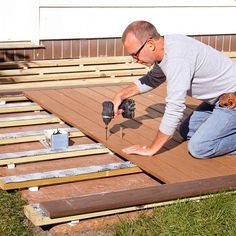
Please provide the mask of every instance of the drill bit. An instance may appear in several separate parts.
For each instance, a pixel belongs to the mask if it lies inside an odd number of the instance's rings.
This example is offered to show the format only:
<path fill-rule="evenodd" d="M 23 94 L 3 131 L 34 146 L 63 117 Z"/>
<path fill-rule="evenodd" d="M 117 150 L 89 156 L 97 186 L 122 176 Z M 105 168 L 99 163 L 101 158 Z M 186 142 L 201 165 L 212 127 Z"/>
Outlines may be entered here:
<path fill-rule="evenodd" d="M 108 126 L 106 124 L 105 128 L 106 136 L 106 141 L 108 138 Z"/>
<path fill-rule="evenodd" d="M 123 126 L 120 126 L 120 138 L 123 139 Z"/>

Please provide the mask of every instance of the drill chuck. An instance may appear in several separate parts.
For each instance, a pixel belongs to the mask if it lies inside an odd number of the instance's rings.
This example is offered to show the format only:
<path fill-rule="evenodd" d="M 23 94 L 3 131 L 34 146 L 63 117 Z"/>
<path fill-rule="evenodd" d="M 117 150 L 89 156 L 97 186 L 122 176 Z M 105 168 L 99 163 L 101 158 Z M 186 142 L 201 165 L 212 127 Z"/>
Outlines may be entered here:
<path fill-rule="evenodd" d="M 104 101 L 102 105 L 103 105 L 102 115 L 103 121 L 105 123 L 106 127 L 111 121 L 114 117 L 114 104 L 110 101 Z"/>

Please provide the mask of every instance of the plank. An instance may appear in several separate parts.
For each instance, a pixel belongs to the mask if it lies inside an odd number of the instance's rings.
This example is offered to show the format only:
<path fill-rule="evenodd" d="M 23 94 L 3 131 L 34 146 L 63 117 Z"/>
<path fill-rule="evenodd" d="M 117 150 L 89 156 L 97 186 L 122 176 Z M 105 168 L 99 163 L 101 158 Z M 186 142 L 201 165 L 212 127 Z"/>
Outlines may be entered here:
<path fill-rule="evenodd" d="M 6 144 L 17 143 L 26 142 L 39 141 L 46 138 L 45 133 L 45 129 L 43 130 L 26 131 L 20 132 L 10 133 L 0 134 L 0 144 Z M 67 131 L 70 138 L 75 137 L 81 137 L 85 135 L 79 130 L 75 128 L 58 128 L 61 130 Z"/>
<path fill-rule="evenodd" d="M 123 76 L 125 77 L 105 78 L 94 78 L 87 80 L 86 79 L 76 80 L 55 81 L 48 81 L 36 82 L 26 83 L 6 84 L 2 84 L 0 87 L 0 92 L 7 92 L 18 91 L 47 88 L 58 88 L 65 87 L 86 86 L 93 85 L 113 84 L 128 83 L 133 82 L 138 78 L 141 76 Z"/>
<path fill-rule="evenodd" d="M 80 65 L 101 64 L 130 63 L 133 61 L 132 57 L 128 56 L 113 56 L 109 57 L 91 57 L 75 59 L 63 59 L 45 60 L 25 61 L 17 61 L 1 62 L 0 65 L 0 69 L 11 68 L 33 68 L 42 67 L 65 66 Z"/>
<path fill-rule="evenodd" d="M 216 193 L 220 191 L 235 190 L 236 188 L 236 175 L 229 175 L 231 176 L 217 177 L 200 180 L 196 180 L 187 182 L 176 183 L 165 185 L 136 189 L 98 194 L 88 196 L 58 200 L 45 202 L 40 203 L 40 206 L 48 217 L 52 218 L 56 218 L 76 215 L 89 213 L 122 208 L 141 205 L 168 201 L 177 199 L 181 199 L 190 197 L 199 196 L 211 193 Z"/>
<path fill-rule="evenodd" d="M 77 72 L 71 73 L 64 73 L 46 74 L 29 75 L 13 76 L 5 76 L 1 77 L 1 83 L 3 84 L 12 83 L 10 84 L 17 83 L 29 82 L 38 81 L 44 81 L 65 80 L 80 79 L 101 78 L 112 77 L 112 78 L 116 77 L 127 76 L 131 76 L 138 75 L 140 76 L 146 73 L 148 71 L 145 69 L 131 69 L 133 70 L 128 69 L 124 69 L 122 70 L 103 71 L 93 72 L 85 72 L 75 73 Z"/>
<path fill-rule="evenodd" d="M 4 118 L 0 118 L 0 127 L 9 127 L 23 125 L 41 124 L 50 123 L 57 123 L 62 121 L 57 117 L 53 115 L 38 115 L 32 116 L 32 115 L 30 116 L 10 117 Z"/>
<path fill-rule="evenodd" d="M 2 104 L 5 103 L 15 101 L 23 101 L 28 100 L 26 97 L 20 94 L 16 95 L 9 95 L 3 94 L 5 95 L 0 95 L 0 102 L 2 102 Z"/>
<path fill-rule="evenodd" d="M 34 111 L 39 111 L 43 109 L 35 103 L 31 102 L 16 102 L 18 103 L 1 104 L 0 105 L 0 113 L 9 113 L 17 112 Z"/>
<path fill-rule="evenodd" d="M 57 73 L 80 72 L 86 72 L 93 71 L 97 72 L 101 71 L 122 70 L 142 69 L 146 69 L 146 73 L 147 71 L 147 67 L 143 65 L 141 65 L 137 63 L 128 63 L 124 64 L 111 64 L 105 65 L 107 64 L 101 65 L 97 65 L 75 66 L 55 67 L 38 68 L 26 69 L 1 70 L 1 72 L 0 76 L 7 76 L 26 75 L 49 74 Z"/>
<path fill-rule="evenodd" d="M 21 175 L 0 177 L 0 187 L 5 190 L 24 188 L 28 187 L 37 186 L 41 186 L 71 182 L 93 179 L 122 175 L 137 173 L 143 172 L 136 166 L 130 162 L 120 162 L 118 163 L 113 163 L 105 165 L 97 166 L 93 166 L 74 168 L 52 171 L 36 173 Z"/>
<path fill-rule="evenodd" d="M 99 143 L 95 143 L 93 144 L 85 144 L 70 146 L 69 147 L 65 149 L 61 149 L 53 150 L 49 148 L 50 149 L 42 149 L 26 151 L 10 153 L 6 153 L 0 154 L 0 165 L 6 165 L 14 163 L 14 164 L 21 163 L 33 162 L 47 160 L 58 159 L 72 157 L 87 155 L 94 154 L 108 153 L 110 151 L 105 146 Z"/>

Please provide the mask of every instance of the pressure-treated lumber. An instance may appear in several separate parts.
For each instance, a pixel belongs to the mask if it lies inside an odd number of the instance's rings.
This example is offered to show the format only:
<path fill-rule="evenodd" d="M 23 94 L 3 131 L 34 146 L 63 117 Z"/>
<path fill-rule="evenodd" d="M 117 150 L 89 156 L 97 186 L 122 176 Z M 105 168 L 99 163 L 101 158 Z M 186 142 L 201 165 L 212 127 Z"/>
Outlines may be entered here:
<path fill-rule="evenodd" d="M 112 77 L 110 78 L 125 76 L 133 76 L 137 75 L 141 76 L 142 75 L 147 71 L 143 69 L 124 69 L 122 70 L 103 71 L 89 72 L 82 72 L 76 73 L 78 72 L 72 73 L 56 73 L 52 75 L 53 74 L 45 74 L 31 75 L 11 76 L 7 76 L 1 77 L 1 80 L 3 84 L 12 83 L 35 82 L 40 81 L 46 81 L 65 80 L 80 79 L 101 78 Z"/>
<path fill-rule="evenodd" d="M 142 172 L 140 168 L 129 162 L 122 162 L 120 163 L 113 163 L 105 165 L 99 166 L 94 166 L 75 168 L 53 171 L 44 172 L 14 176 L 10 176 L 0 177 L 0 187 L 5 190 L 24 188 L 28 187 L 37 186 L 41 186 L 71 182 L 84 180 L 101 178 L 127 174 L 138 173 Z"/>
<path fill-rule="evenodd" d="M 94 71 L 97 72 L 102 71 L 123 70 L 141 69 L 145 69 L 148 70 L 146 66 L 135 63 L 127 63 L 125 64 L 120 64 L 102 65 L 98 65 L 78 66 L 73 66 L 59 67 L 39 68 L 25 69 L 5 70 L 1 70 L 0 76 L 8 76 L 25 75 L 29 75 L 48 74 L 59 73 L 86 72 Z"/>
<path fill-rule="evenodd" d="M 15 101 L 24 101 L 28 100 L 26 97 L 21 94 L 13 95 L 7 95 L 5 94 L 3 95 L 4 94 L 0 95 L 0 101 L 1 103 L 5 103 Z"/>
<path fill-rule="evenodd" d="M 46 60 L 26 61 L 17 61 L 1 62 L 0 65 L 0 69 L 15 68 L 27 68 L 48 67 L 53 67 L 66 66 L 81 65 L 108 64 L 130 63 L 133 61 L 132 57 L 128 56 L 114 56 L 112 57 L 91 57 L 75 59 L 64 59 Z"/>
<path fill-rule="evenodd" d="M 61 60 L 52 60 L 25 62 L 20 61 L 18 62 L 6 62 L 0 63 L 1 73 L 0 72 L 1 83 L 0 92 L 9 92 L 26 90 L 34 88 L 49 88 L 79 86 L 87 85 L 91 84 L 122 83 L 132 82 L 138 77 L 142 76 L 143 74 L 147 73 L 148 69 L 145 65 L 141 65 L 137 63 L 134 63 L 132 57 L 128 57 L 110 57 L 88 58 Z"/>
<path fill-rule="evenodd" d="M 9 127 L 23 125 L 41 124 L 50 123 L 57 123 L 62 121 L 57 117 L 53 115 L 32 115 L 30 116 L 24 116 L 14 117 L 0 118 L 0 127 Z"/>
<path fill-rule="evenodd" d="M 65 149 L 61 149 L 53 150 L 49 148 L 50 149 L 43 149 L 27 151 L 0 154 L 0 165 L 4 165 L 22 163 L 33 162 L 47 160 L 58 159 L 72 157 L 94 154 L 108 153 L 109 151 L 110 150 L 103 145 L 99 143 L 94 143 L 92 144 L 85 144 L 70 146 L 69 147 Z"/>
<path fill-rule="evenodd" d="M 28 111 L 39 111 L 43 109 L 35 103 L 29 102 L 22 102 L 20 103 L 14 103 L 4 104 L 0 104 L 0 114 L 3 113 L 23 112 Z"/>
<path fill-rule="evenodd" d="M 12 133 L 0 134 L 0 144 L 7 144 L 18 143 L 27 142 L 38 141 L 42 140 L 46 138 L 45 134 L 45 130 L 35 130 L 33 131 L 28 131 Z M 84 135 L 81 131 L 75 128 L 58 128 L 61 130 L 67 131 L 70 138 L 75 137 L 83 137 Z"/>
<path fill-rule="evenodd" d="M 69 80 L 61 81 L 44 81 L 40 82 L 22 83 L 6 84 L 2 84 L 0 87 L 0 92 L 22 91 L 23 91 L 35 89 L 54 88 L 70 87 L 91 86 L 98 85 L 113 84 L 117 84 L 134 82 L 136 79 L 140 77 L 141 76 L 123 76 L 125 77 L 105 78 L 93 78 L 88 80 L 88 79 Z"/>

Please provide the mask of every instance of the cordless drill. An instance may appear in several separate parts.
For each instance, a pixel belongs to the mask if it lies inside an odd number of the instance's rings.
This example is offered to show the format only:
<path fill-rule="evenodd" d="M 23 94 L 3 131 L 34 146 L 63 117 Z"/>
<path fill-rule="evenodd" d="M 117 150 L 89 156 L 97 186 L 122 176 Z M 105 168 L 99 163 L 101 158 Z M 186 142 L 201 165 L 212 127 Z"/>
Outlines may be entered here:
<path fill-rule="evenodd" d="M 104 124 L 105 122 L 106 134 L 106 141 L 107 139 L 107 131 L 108 125 L 114 117 L 114 104 L 110 101 L 104 101 L 102 105 L 103 105 L 102 116 Z M 132 99 L 124 99 L 118 108 L 122 110 L 122 116 L 125 118 L 131 119 L 134 117 L 135 111 L 135 101 Z"/>

